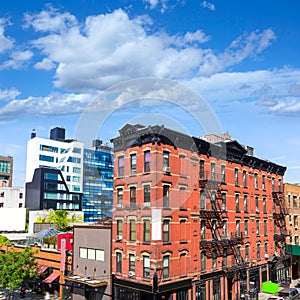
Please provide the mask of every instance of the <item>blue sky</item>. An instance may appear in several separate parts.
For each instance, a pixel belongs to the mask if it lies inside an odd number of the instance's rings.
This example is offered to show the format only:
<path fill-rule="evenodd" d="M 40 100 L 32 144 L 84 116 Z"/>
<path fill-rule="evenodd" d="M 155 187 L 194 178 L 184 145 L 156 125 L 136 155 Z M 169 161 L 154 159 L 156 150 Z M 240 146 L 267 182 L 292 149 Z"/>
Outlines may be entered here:
<path fill-rule="evenodd" d="M 179 93 L 173 91 L 162 97 L 162 91 L 145 92 L 148 100 L 125 102 L 128 98 L 137 99 L 143 95 L 127 84 L 122 84 L 123 90 L 117 95 L 112 93 L 98 105 L 92 105 L 107 89 L 137 78 L 160 78 L 178 82 L 199 94 L 209 105 L 219 121 L 221 129 L 243 144 L 255 147 L 255 155 L 288 167 L 285 177 L 285 182 L 299 182 L 300 160 L 299 154 L 300 110 L 300 20 L 297 14 L 300 8 L 300 1 L 225 1 L 217 0 L 207 1 L 181 0 L 107 1 L 86 0 L 42 1 L 11 1 L 1 1 L 0 12 L 0 154 L 14 156 L 14 185 L 23 185 L 25 176 L 26 144 L 34 127 L 39 137 L 48 137 L 50 127 L 65 126 L 69 138 L 76 136 L 76 129 L 87 107 L 92 107 L 93 113 L 90 118 L 98 119 L 97 136 L 105 141 L 117 135 L 117 131 L 127 122 L 162 124 L 184 129 L 189 134 L 200 136 L 207 132 L 192 117 L 202 109 L 196 99 L 177 101 Z M 171 104 L 156 99 L 170 99 Z"/>

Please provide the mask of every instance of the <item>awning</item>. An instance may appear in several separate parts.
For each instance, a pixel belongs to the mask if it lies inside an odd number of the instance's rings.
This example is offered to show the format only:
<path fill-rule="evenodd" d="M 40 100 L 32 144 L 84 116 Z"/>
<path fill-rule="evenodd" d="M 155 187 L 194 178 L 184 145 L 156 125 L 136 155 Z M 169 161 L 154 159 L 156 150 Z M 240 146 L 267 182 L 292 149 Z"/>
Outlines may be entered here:
<path fill-rule="evenodd" d="M 101 280 L 93 279 L 85 277 L 84 277 L 77 275 L 72 275 L 74 276 L 65 277 L 65 280 L 67 280 L 75 282 L 86 285 L 93 287 L 97 287 L 106 286 L 108 285 L 108 282 L 105 280 Z"/>
<path fill-rule="evenodd" d="M 37 270 L 37 274 L 40 275 L 45 272 L 48 268 L 48 266 L 44 265 L 43 265 Z"/>
<path fill-rule="evenodd" d="M 51 273 L 48 277 L 43 280 L 44 283 L 51 283 L 61 275 L 58 273 L 53 273 L 55 272 Z"/>

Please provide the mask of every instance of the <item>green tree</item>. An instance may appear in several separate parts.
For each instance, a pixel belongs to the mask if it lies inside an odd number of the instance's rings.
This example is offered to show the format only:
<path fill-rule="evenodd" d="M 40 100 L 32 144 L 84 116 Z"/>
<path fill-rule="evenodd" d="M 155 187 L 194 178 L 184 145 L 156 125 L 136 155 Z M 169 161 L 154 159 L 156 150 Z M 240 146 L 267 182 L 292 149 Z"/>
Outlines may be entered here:
<path fill-rule="evenodd" d="M 27 247 L 23 252 L 8 251 L 0 256 L 0 286 L 3 288 L 8 288 L 10 291 L 10 296 L 13 290 L 21 285 L 23 281 L 28 280 L 33 280 L 37 278 L 37 264 L 34 255 L 35 253 L 31 249 Z"/>
<path fill-rule="evenodd" d="M 0 236 L 0 247 L 3 247 L 1 246 L 6 245 L 10 243 L 10 241 L 7 237 L 3 236 Z"/>
<path fill-rule="evenodd" d="M 68 216 L 69 212 L 65 210 L 54 210 L 50 212 L 48 217 L 47 220 L 49 222 L 55 224 L 56 228 L 60 231 L 65 232 L 69 230 L 70 230 L 70 225 L 71 219 L 68 218 Z"/>

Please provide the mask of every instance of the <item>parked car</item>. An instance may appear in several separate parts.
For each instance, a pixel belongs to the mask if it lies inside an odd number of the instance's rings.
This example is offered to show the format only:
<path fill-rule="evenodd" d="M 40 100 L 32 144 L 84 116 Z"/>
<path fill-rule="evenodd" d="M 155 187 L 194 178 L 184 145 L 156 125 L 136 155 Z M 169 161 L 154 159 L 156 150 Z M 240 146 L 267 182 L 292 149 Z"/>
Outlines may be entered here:
<path fill-rule="evenodd" d="M 279 297 L 281 297 L 286 300 L 300 300 L 300 295 L 297 289 L 295 288 L 285 288 L 281 290 L 280 290 L 278 294 Z"/>
<path fill-rule="evenodd" d="M 275 296 L 272 296 L 266 299 L 267 300 L 284 300 L 284 298 Z"/>

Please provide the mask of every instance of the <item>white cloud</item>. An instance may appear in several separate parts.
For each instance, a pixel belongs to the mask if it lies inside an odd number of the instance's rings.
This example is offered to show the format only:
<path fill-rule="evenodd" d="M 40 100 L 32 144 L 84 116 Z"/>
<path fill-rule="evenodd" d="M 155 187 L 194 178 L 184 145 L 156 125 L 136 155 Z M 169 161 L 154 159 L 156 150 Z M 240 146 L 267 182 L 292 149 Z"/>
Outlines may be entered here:
<path fill-rule="evenodd" d="M 168 0 L 145 0 L 144 2 L 150 5 L 149 8 L 152 9 L 157 9 L 158 7 L 160 8 L 160 12 L 163 13 L 165 12 L 168 7 L 167 5 L 168 1 Z"/>
<path fill-rule="evenodd" d="M 2 100 L 7 101 L 15 99 L 19 94 L 20 96 L 20 92 L 16 89 L 12 88 L 11 89 L 7 89 L 1 90 L 0 88 L 0 101 Z"/>
<path fill-rule="evenodd" d="M 5 31 L 5 27 L 10 24 L 8 20 L 6 19 L 0 18 L 0 54 L 5 51 L 13 47 L 14 44 L 14 40 L 10 37 L 5 36 L 4 31 Z"/>
<path fill-rule="evenodd" d="M 164 32 L 149 33 L 148 27 L 151 22 L 148 17 L 139 17 L 131 19 L 127 13 L 120 9 L 111 13 L 88 17 L 83 24 L 79 24 L 75 17 L 67 13 L 60 13 L 52 9 L 35 15 L 27 15 L 27 21 L 26 26 L 31 26 L 37 30 L 43 32 L 43 36 L 33 41 L 32 44 L 39 49 L 45 57 L 43 61 L 36 64 L 36 68 L 49 69 L 56 66 L 54 86 L 74 91 L 84 90 L 92 88 L 104 89 L 114 84 L 130 79 L 149 76 L 162 77 L 179 80 L 186 78 L 191 78 L 198 75 L 209 76 L 240 63 L 248 57 L 255 56 L 268 47 L 275 38 L 274 32 L 269 29 L 262 32 L 253 32 L 248 35 L 244 35 L 238 38 L 222 53 L 215 53 L 213 49 L 199 47 L 201 43 L 207 42 L 210 38 L 200 29 L 193 32 L 188 32 L 181 35 L 171 36 Z M 64 29 L 59 31 L 59 27 Z"/>
<path fill-rule="evenodd" d="M 206 1 L 203 1 L 201 4 L 202 7 L 205 8 L 210 9 L 208 10 L 214 11 L 215 9 L 215 5 Z"/>
<path fill-rule="evenodd" d="M 6 105 L 0 108 L 0 119 L 5 121 L 13 118 L 17 118 L 21 115 L 61 115 L 81 113 L 86 107 L 89 102 L 93 100 L 96 96 L 96 94 L 65 94 L 53 93 L 45 97 L 28 97 L 27 99 L 17 100 L 13 100 Z"/>
<path fill-rule="evenodd" d="M 55 64 L 49 59 L 48 58 L 44 58 L 42 61 L 38 62 L 34 65 L 34 68 L 40 70 L 44 70 L 48 71 L 55 68 Z"/>
<path fill-rule="evenodd" d="M 48 9 L 44 10 L 39 13 L 35 15 L 30 14 L 26 13 L 24 17 L 25 21 L 24 28 L 33 27 L 36 31 L 43 32 L 49 32 L 58 33 L 63 32 L 67 30 L 72 27 L 77 25 L 77 21 L 75 17 L 68 13 L 59 13 L 56 9 L 49 5 L 48 4 Z"/>
<path fill-rule="evenodd" d="M 10 54 L 11 59 L 9 60 L 4 61 L 0 66 L 0 70 L 9 69 L 19 69 L 23 67 L 24 67 L 25 64 L 30 61 L 30 60 L 33 56 L 33 52 L 27 50 L 25 51 L 15 51 Z"/>

